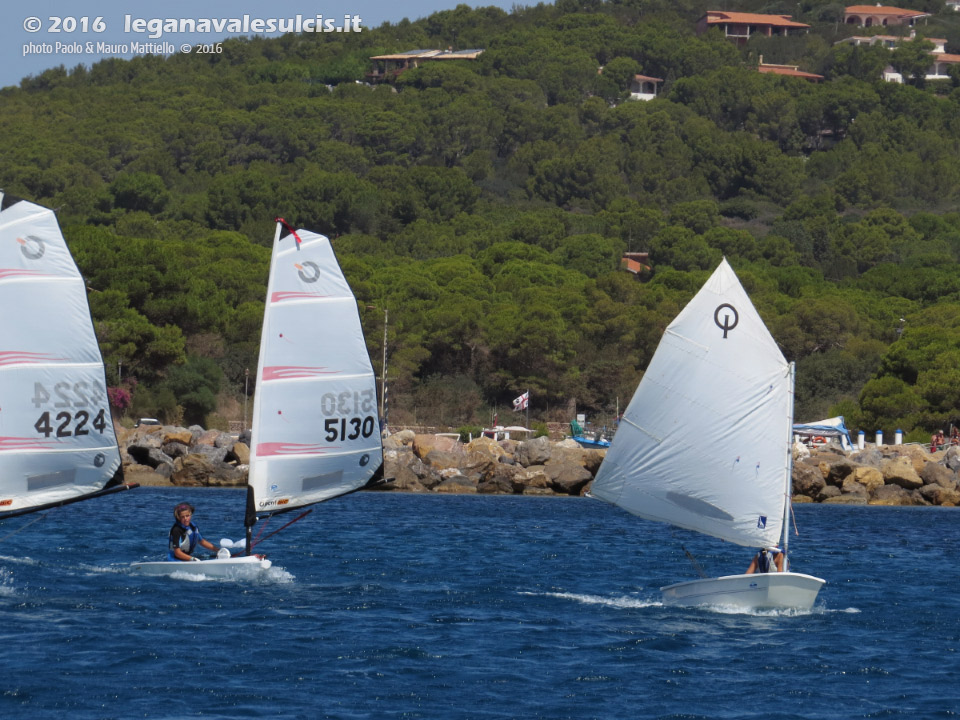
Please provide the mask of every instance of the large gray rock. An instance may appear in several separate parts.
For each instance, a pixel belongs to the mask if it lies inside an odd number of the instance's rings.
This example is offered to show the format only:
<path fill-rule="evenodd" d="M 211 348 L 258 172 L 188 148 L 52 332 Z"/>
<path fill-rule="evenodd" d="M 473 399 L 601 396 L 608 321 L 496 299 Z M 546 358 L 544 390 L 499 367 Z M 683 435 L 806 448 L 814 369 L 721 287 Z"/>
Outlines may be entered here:
<path fill-rule="evenodd" d="M 143 486 L 150 486 L 171 487 L 171 482 L 169 476 L 166 476 L 147 466 L 136 464 L 129 464 L 124 466 L 124 482 L 137 483 Z"/>
<path fill-rule="evenodd" d="M 550 487 L 558 493 L 570 495 L 580 495 L 582 490 L 592 481 L 593 475 L 583 467 L 575 463 L 568 461 L 564 462 L 550 462 L 545 467 L 545 471 L 550 480 Z"/>
<path fill-rule="evenodd" d="M 412 445 L 414 439 L 416 435 L 414 431 L 405 429 L 401 431 L 391 434 L 383 438 L 383 446 L 385 450 L 393 450 Z"/>
<path fill-rule="evenodd" d="M 803 495 L 812 498 L 816 498 L 824 488 L 826 484 L 822 474 L 819 469 L 803 463 L 798 463 L 793 466 L 792 482 L 793 494 Z"/>
<path fill-rule="evenodd" d="M 191 445 L 194 441 L 193 433 L 188 429 L 180 427 L 171 427 L 163 426 L 162 438 L 164 444 L 175 442 L 180 443 L 187 446 Z"/>
<path fill-rule="evenodd" d="M 128 450 L 131 457 L 139 464 L 148 466 L 152 468 L 157 468 L 162 465 L 173 465 L 174 459 L 165 453 L 158 447 L 146 447 L 142 445 L 128 447 Z"/>
<path fill-rule="evenodd" d="M 827 454 L 821 454 L 818 458 L 818 465 L 821 472 L 827 483 L 834 486 L 841 487 L 844 481 L 853 471 L 857 464 L 844 456 L 829 453 Z"/>
<path fill-rule="evenodd" d="M 879 469 L 883 460 L 883 456 L 881 452 L 874 447 L 866 447 L 864 450 L 855 452 L 849 456 L 850 460 L 860 465 L 864 465 Z"/>
<path fill-rule="evenodd" d="M 203 444 L 196 444 L 190 448 L 190 455 L 197 455 L 202 456 L 208 460 L 214 465 L 225 464 L 225 460 L 228 450 L 226 448 Z"/>
<path fill-rule="evenodd" d="M 413 452 L 419 457 L 426 460 L 428 455 L 433 452 L 442 452 L 454 455 L 463 455 L 463 447 L 459 439 L 446 436 L 423 434 L 417 434 L 414 438 L 412 444 Z"/>
<path fill-rule="evenodd" d="M 163 444 L 161 449 L 165 454 L 174 459 L 189 454 L 189 445 L 176 441 L 168 441 Z"/>
<path fill-rule="evenodd" d="M 477 485 L 468 478 L 455 470 L 446 470 L 441 472 L 442 481 L 433 488 L 433 492 L 439 493 L 458 494 L 474 494 L 478 492 Z"/>
<path fill-rule="evenodd" d="M 816 498 L 817 502 L 824 503 L 839 497 L 842 495 L 841 489 L 834 485 L 826 485 L 821 491 Z"/>
<path fill-rule="evenodd" d="M 926 464 L 920 474 L 920 476 L 926 486 L 934 484 L 944 488 L 956 488 L 957 484 L 957 475 L 946 466 L 939 463 L 930 462 Z"/>
<path fill-rule="evenodd" d="M 868 466 L 862 465 L 855 468 L 848 479 L 856 482 L 865 488 L 870 495 L 885 484 L 885 480 L 881 471 L 873 466 Z"/>
<path fill-rule="evenodd" d="M 518 471 L 513 477 L 512 481 L 514 492 L 522 494 L 530 494 L 527 490 L 550 490 L 551 480 L 546 471 L 546 467 L 542 465 L 535 465 L 527 468 L 520 467 Z"/>
<path fill-rule="evenodd" d="M 853 479 L 852 477 L 848 476 L 843 482 L 841 490 L 844 495 L 856 495 L 861 497 L 866 501 L 870 496 L 869 490 L 862 484 Z"/>
<path fill-rule="evenodd" d="M 921 497 L 928 502 L 934 505 L 950 507 L 955 507 L 960 506 L 960 492 L 955 488 L 948 488 L 934 483 L 926 485 L 919 490 Z"/>
<path fill-rule="evenodd" d="M 194 453 L 174 461 L 174 470 L 170 479 L 173 484 L 179 486 L 231 486 L 242 485 L 245 481 L 243 473 L 228 465 L 214 463 L 205 455 L 198 453 Z"/>
<path fill-rule="evenodd" d="M 384 456 L 384 476 L 393 478 L 393 482 L 384 484 L 382 488 L 387 491 L 394 491 L 424 493 L 428 492 L 428 488 L 422 484 L 420 477 L 426 473 L 421 460 L 414 455 L 408 447 L 403 450 L 388 450 Z"/>
<path fill-rule="evenodd" d="M 553 450 L 547 437 L 539 437 L 518 444 L 515 454 L 517 461 L 524 467 L 530 467 L 536 465 L 545 465 L 551 457 Z"/>
<path fill-rule="evenodd" d="M 432 468 L 439 471 L 451 469 L 459 468 L 465 456 L 461 453 L 457 453 L 438 449 L 432 449 L 424 455 L 417 454 L 428 465 Z"/>
<path fill-rule="evenodd" d="M 886 460 L 882 463 L 881 469 L 886 485 L 895 485 L 908 490 L 918 489 L 924 485 L 923 481 L 917 473 L 914 468 L 913 462 L 907 457 L 899 457 Z"/>
<path fill-rule="evenodd" d="M 841 494 L 826 498 L 823 502 L 827 504 L 860 505 L 864 505 L 868 504 L 868 500 L 866 496 L 857 494 Z M 834 486 L 828 486 L 828 488 L 838 489 Z"/>
<path fill-rule="evenodd" d="M 894 506 L 911 505 L 915 504 L 909 491 L 897 484 L 887 484 L 877 490 L 874 494 L 870 502 L 871 505 L 889 505 Z"/>
<path fill-rule="evenodd" d="M 954 472 L 960 471 L 960 448 L 952 446 L 946 450 L 939 462 Z"/>
<path fill-rule="evenodd" d="M 498 463 L 495 468 L 476 484 L 478 493 L 495 494 L 512 494 L 515 492 L 514 485 L 514 479 L 522 470 L 519 466 L 506 464 L 502 463 Z"/>

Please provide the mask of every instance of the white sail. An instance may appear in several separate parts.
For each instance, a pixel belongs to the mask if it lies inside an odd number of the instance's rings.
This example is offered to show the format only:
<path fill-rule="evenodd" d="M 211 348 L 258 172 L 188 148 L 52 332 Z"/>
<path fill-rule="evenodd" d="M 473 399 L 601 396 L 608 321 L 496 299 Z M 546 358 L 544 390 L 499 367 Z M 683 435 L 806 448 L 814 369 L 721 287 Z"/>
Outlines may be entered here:
<path fill-rule="evenodd" d="M 279 223 L 274 242 L 261 341 L 257 389 L 254 405 L 249 483 L 252 490 L 246 525 L 252 524 L 252 512 L 261 517 L 329 499 L 363 487 L 382 465 L 383 456 L 377 409 L 376 381 L 363 336 L 357 305 L 327 238 L 305 230 L 282 234 Z"/>
<path fill-rule="evenodd" d="M 107 397 L 104 367 L 88 306 L 85 285 L 51 210 L 8 195 L 0 195 L 0 338 L 0 517 L 21 514 L 89 497 L 119 484 L 122 479 L 121 459 Z"/>
<path fill-rule="evenodd" d="M 792 393 L 790 368 L 728 263 L 724 259 L 705 285 L 668 327 L 627 409 L 591 489 L 591 495 L 617 505 L 638 516 L 701 532 L 745 546 L 770 546 L 779 542 L 786 501 Z"/>

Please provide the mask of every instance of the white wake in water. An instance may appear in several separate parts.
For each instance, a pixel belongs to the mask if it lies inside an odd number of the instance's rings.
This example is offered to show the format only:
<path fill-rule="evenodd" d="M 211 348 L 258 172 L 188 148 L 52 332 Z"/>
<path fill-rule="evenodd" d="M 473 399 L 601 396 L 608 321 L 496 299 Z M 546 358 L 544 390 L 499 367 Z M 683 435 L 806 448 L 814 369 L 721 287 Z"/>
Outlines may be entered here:
<path fill-rule="evenodd" d="M 552 597 L 569 600 L 587 605 L 599 605 L 627 609 L 654 607 L 663 607 L 663 602 L 630 596 L 616 596 L 610 597 L 584 594 L 560 592 L 543 592 L 539 593 L 529 592 L 520 592 L 521 595 L 533 596 Z"/>

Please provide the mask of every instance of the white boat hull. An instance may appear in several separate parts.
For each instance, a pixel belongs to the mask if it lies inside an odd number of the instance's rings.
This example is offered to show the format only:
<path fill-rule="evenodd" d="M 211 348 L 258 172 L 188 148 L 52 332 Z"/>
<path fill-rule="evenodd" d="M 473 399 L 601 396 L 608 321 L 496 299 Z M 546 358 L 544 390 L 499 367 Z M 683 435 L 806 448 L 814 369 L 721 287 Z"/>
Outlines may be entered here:
<path fill-rule="evenodd" d="M 160 576 L 168 576 L 176 573 L 219 578 L 244 577 L 252 576 L 267 571 L 272 565 L 270 560 L 251 555 L 226 558 L 216 558 L 191 562 L 175 561 L 141 562 L 131 565 L 133 572 L 147 575 Z"/>
<path fill-rule="evenodd" d="M 689 606 L 707 605 L 724 606 L 746 609 L 786 609 L 809 610 L 815 601 L 820 589 L 826 582 L 822 579 L 801 573 L 786 572 L 782 573 L 759 573 L 725 576 L 679 583 L 661 588 L 663 602 L 668 605 Z"/>

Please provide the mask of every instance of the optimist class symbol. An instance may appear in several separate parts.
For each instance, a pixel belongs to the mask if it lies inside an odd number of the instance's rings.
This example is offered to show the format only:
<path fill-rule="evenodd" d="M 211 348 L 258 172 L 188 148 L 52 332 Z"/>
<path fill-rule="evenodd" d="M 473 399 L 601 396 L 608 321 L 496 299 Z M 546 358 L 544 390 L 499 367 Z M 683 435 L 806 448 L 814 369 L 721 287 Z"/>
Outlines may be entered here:
<path fill-rule="evenodd" d="M 727 333 L 738 325 L 739 319 L 737 310 L 731 304 L 725 303 L 718 306 L 714 313 L 714 321 L 717 326 L 723 330 L 723 339 L 727 339 Z M 728 309 L 732 315 L 732 323 L 730 314 L 723 314 L 723 323 L 721 324 L 720 314 L 723 309 Z"/>
<path fill-rule="evenodd" d="M 320 270 L 316 263 L 309 261 L 302 263 L 296 263 L 295 265 L 297 268 L 300 279 L 307 283 L 314 283 L 320 278 Z"/>
<path fill-rule="evenodd" d="M 41 259 L 45 252 L 45 245 L 43 241 L 35 236 L 29 235 L 24 239 L 18 237 L 16 241 L 21 245 L 21 253 L 27 258 L 33 260 Z"/>

